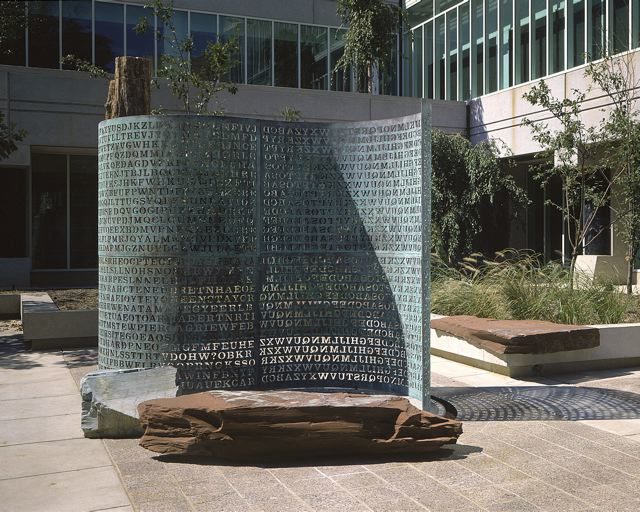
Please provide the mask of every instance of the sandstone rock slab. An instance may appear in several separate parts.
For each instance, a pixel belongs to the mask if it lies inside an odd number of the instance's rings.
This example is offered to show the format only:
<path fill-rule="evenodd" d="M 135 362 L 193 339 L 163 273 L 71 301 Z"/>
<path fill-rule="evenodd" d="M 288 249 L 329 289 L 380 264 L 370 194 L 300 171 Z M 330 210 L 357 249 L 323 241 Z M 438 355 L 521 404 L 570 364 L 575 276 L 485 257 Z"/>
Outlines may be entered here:
<path fill-rule="evenodd" d="M 143 432 L 138 416 L 137 406 L 142 402 L 155 398 L 176 396 L 178 388 L 175 383 L 176 369 L 172 367 L 160 367 L 151 369 L 103 370 L 87 374 L 81 381 L 82 409 L 81 426 L 86 438 L 115 438 L 140 437 Z"/>
<path fill-rule="evenodd" d="M 362 454 L 373 455 L 432 452 L 447 444 L 455 443 L 462 431 L 461 423 L 423 411 L 412 405 L 407 398 L 396 396 L 285 390 L 272 391 L 213 391 L 165 399 L 150 400 L 139 405 L 140 420 L 146 430 L 139 444 L 149 450 L 163 454 L 207 456 L 239 460 L 263 459 L 291 459 L 322 455 Z"/>
<path fill-rule="evenodd" d="M 431 327 L 463 339 L 476 346 L 497 354 L 537 354 L 593 348 L 599 346 L 600 342 L 599 332 L 597 328 L 577 325 L 557 324 L 552 322 L 533 320 L 501 320 L 482 318 L 466 315 L 439 318 L 431 321 Z"/>

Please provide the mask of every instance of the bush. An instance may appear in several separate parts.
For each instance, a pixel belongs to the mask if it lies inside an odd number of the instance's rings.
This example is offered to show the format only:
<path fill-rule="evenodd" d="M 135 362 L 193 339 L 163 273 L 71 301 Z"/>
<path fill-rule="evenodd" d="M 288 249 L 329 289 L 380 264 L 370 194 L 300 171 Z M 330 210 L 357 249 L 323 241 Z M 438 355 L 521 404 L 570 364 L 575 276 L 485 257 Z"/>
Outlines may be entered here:
<path fill-rule="evenodd" d="M 487 260 L 477 254 L 465 259 L 458 270 L 449 267 L 436 256 L 432 256 L 432 312 L 445 315 L 473 315 L 486 318 L 543 320 L 568 324 L 599 324 L 638 321 L 638 297 L 631 298 L 619 292 L 610 283 L 585 281 L 577 288 L 572 288 L 568 270 L 555 263 L 540 265 L 538 256 L 531 253 L 508 250 L 497 253 L 495 260 Z"/>

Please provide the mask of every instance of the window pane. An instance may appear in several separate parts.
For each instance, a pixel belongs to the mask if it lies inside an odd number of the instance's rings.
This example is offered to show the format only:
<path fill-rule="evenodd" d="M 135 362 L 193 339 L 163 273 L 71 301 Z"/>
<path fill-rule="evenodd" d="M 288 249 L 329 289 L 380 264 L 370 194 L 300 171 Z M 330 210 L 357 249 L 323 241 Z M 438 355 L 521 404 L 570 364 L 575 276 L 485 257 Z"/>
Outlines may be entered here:
<path fill-rule="evenodd" d="M 434 81 L 433 46 L 433 22 L 430 22 L 425 25 L 424 34 L 425 32 L 424 43 L 424 59 L 425 67 L 424 71 L 425 89 L 425 97 L 428 98 L 433 99 L 434 95 Z"/>
<path fill-rule="evenodd" d="M 592 0 L 591 15 L 592 16 L 591 21 L 592 30 L 589 53 L 589 58 L 592 60 L 597 60 L 603 56 L 606 49 L 605 0 Z"/>
<path fill-rule="evenodd" d="M 212 15 L 192 12 L 190 15 L 190 33 L 193 43 L 193 48 L 191 52 L 191 63 L 193 71 L 197 71 L 201 68 L 205 50 L 208 42 L 216 43 L 217 39 L 217 15 Z"/>
<path fill-rule="evenodd" d="M 231 17 L 225 16 L 220 16 L 220 22 L 221 40 L 224 42 L 231 40 L 235 40 L 239 49 L 236 56 L 237 63 L 231 70 L 229 76 L 229 81 L 236 83 L 244 83 L 244 55 L 245 35 L 244 18 Z"/>
<path fill-rule="evenodd" d="M 271 70 L 272 66 L 271 50 L 272 22 L 266 21 L 247 19 L 247 52 L 248 84 L 268 85 L 272 84 Z"/>
<path fill-rule="evenodd" d="M 49 155 L 33 154 L 32 159 L 32 265 L 34 269 L 44 269 L 67 268 L 67 188 L 66 155 Z"/>
<path fill-rule="evenodd" d="M 113 72 L 115 67 L 115 57 L 124 55 L 123 18 L 123 5 L 98 2 L 95 5 L 95 51 L 96 65 L 104 69 L 109 72 Z"/>
<path fill-rule="evenodd" d="M 154 47 L 154 18 L 149 9 L 137 6 L 126 5 L 126 20 L 127 42 L 126 54 L 130 56 L 145 57 L 151 59 L 155 70 Z M 141 18 L 146 18 L 149 28 L 144 34 L 137 34 L 134 29 L 136 25 Z"/>
<path fill-rule="evenodd" d="M 613 0 L 613 7 L 612 20 L 613 26 L 611 31 L 613 52 L 617 53 L 629 50 L 629 0 Z"/>
<path fill-rule="evenodd" d="M 168 27 L 164 26 L 158 19 L 158 27 L 159 38 L 157 42 L 158 62 L 160 63 L 160 57 L 164 54 L 178 57 L 180 54 L 179 45 L 185 40 L 188 34 L 188 19 L 186 11 L 182 11 L 174 10 L 172 20 L 175 30 L 175 37 L 171 32 Z"/>
<path fill-rule="evenodd" d="M 344 49 L 346 30 L 344 29 L 330 29 L 330 48 L 331 90 L 338 91 L 351 91 L 351 71 L 349 67 L 346 72 L 341 69 L 335 70 L 337 63 L 344 53 Z"/>
<path fill-rule="evenodd" d="M 447 99 L 453 100 L 457 100 L 457 83 L 458 79 L 457 66 L 457 18 L 456 11 L 454 10 L 446 14 L 447 22 L 447 51 L 449 59 L 448 80 L 448 90 Z"/>
<path fill-rule="evenodd" d="M 0 187 L 0 218 L 5 220 L 0 225 L 0 258 L 27 257 L 26 242 L 27 182 L 27 174 L 24 169 L 14 168 L 2 168 L 1 172 L 2 180 L 2 187 Z"/>
<path fill-rule="evenodd" d="M 413 32 L 406 32 L 403 37 L 403 47 L 404 51 L 403 62 L 403 96 L 412 97 L 412 86 L 413 56 L 412 36 Z"/>
<path fill-rule="evenodd" d="M 29 19 L 29 66 L 34 67 L 42 67 L 58 69 L 60 67 L 59 44 L 59 15 L 58 2 L 34 1 L 30 1 L 28 5 Z"/>
<path fill-rule="evenodd" d="M 546 57 L 547 52 L 546 23 L 547 15 L 546 0 L 532 0 L 532 18 L 534 21 L 533 33 L 534 37 L 532 52 L 532 79 L 540 78 L 546 75 L 546 66 L 547 62 Z"/>
<path fill-rule="evenodd" d="M 275 51 L 275 85 L 283 87 L 298 87 L 298 25 L 285 23 L 274 23 L 275 39 L 274 43 Z"/>
<path fill-rule="evenodd" d="M 632 44 L 633 48 L 640 47 L 640 0 L 632 0 Z"/>
<path fill-rule="evenodd" d="M 7 2 L 5 9 L 15 15 L 15 21 L 8 28 L 8 33 L 4 34 L 0 41 L 0 64 L 25 66 L 25 30 L 26 24 L 25 13 L 26 11 L 25 2 L 15 1 L 11 3 Z"/>
<path fill-rule="evenodd" d="M 422 26 L 413 31 L 413 49 L 412 56 L 413 54 L 412 65 L 412 96 L 417 97 L 422 97 L 422 82 L 423 78 L 422 61 L 423 44 L 422 43 Z"/>
<path fill-rule="evenodd" d="M 549 73 L 556 73 L 565 69 L 564 56 L 565 14 L 564 16 L 565 1 L 556 1 L 551 3 L 551 43 L 550 53 L 551 59 Z"/>
<path fill-rule="evenodd" d="M 516 47 L 515 62 L 515 84 L 527 82 L 529 78 L 529 4 L 528 0 L 517 0 L 516 5 L 516 26 L 517 32 L 515 38 Z"/>
<path fill-rule="evenodd" d="M 488 6 L 486 13 L 487 40 L 486 76 L 485 93 L 489 93 L 497 90 L 498 85 L 497 80 L 498 54 L 497 37 L 498 31 L 497 8 L 497 0 L 488 0 L 487 4 Z"/>
<path fill-rule="evenodd" d="M 435 12 L 436 14 L 441 13 L 460 2 L 462 0 L 435 0 Z"/>
<path fill-rule="evenodd" d="M 393 40 L 393 45 L 390 59 L 384 72 L 380 72 L 381 94 L 390 95 L 397 95 L 397 89 L 398 85 L 397 80 L 398 53 L 398 43 L 399 39 L 396 35 Z"/>
<path fill-rule="evenodd" d="M 327 69 L 327 28 L 321 27 L 302 25 L 301 30 L 301 87 L 313 89 L 327 89 L 327 80 L 328 76 Z"/>
<path fill-rule="evenodd" d="M 459 7 L 460 25 L 460 33 L 459 37 L 461 53 L 461 70 L 462 74 L 461 81 L 461 90 L 462 96 L 459 100 L 468 100 L 471 94 L 470 57 L 470 29 L 469 8 L 469 4 Z"/>
<path fill-rule="evenodd" d="M 513 73 L 511 59 L 513 52 L 513 4 L 511 0 L 501 0 L 500 9 L 500 34 L 501 38 L 500 45 L 500 89 L 508 88 L 513 85 Z"/>
<path fill-rule="evenodd" d="M 435 99 L 445 99 L 445 16 L 441 16 L 435 19 L 435 55 L 436 61 L 435 94 Z"/>
<path fill-rule="evenodd" d="M 88 62 L 92 62 L 92 9 L 91 0 L 67 0 L 62 3 L 62 14 L 63 18 L 62 31 L 62 57 L 71 54 Z"/>
<path fill-rule="evenodd" d="M 97 156 L 81 156 L 71 155 L 70 161 L 70 268 L 97 268 L 97 234 L 98 230 L 97 219 L 97 189 L 98 185 L 97 166 Z"/>
<path fill-rule="evenodd" d="M 483 4 L 482 0 L 472 0 L 472 62 L 474 67 L 472 76 L 476 76 L 472 83 L 472 96 L 475 97 L 482 95 L 484 90 L 484 74 L 483 55 L 484 41 L 483 37 L 484 33 L 483 20 Z"/>
<path fill-rule="evenodd" d="M 568 56 L 570 60 L 568 67 L 578 66 L 585 62 L 585 4 L 585 0 L 573 0 L 573 9 L 569 11 L 568 25 L 573 28 L 569 32 L 571 38 L 570 43 L 573 47 L 569 49 Z"/>

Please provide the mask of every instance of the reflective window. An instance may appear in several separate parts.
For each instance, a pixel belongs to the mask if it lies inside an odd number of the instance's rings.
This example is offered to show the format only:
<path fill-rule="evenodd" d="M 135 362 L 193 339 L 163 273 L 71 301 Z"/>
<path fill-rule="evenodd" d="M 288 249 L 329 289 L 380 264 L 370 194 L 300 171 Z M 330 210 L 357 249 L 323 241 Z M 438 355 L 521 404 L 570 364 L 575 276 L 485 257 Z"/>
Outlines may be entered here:
<path fill-rule="evenodd" d="M 472 70 L 472 96 L 475 97 L 482 95 L 484 91 L 484 66 L 483 61 L 484 55 L 483 51 L 484 47 L 483 8 L 483 0 L 472 0 L 471 6 L 472 36 L 472 54 L 471 58 Z"/>
<path fill-rule="evenodd" d="M 529 4 L 528 0 L 517 0 L 515 4 L 516 10 L 515 14 L 516 26 L 516 33 L 514 41 L 516 46 L 515 59 L 515 66 L 514 75 L 516 84 L 527 82 L 529 79 L 529 38 L 530 34 L 529 29 Z"/>
<path fill-rule="evenodd" d="M 238 46 L 237 56 L 235 65 L 231 70 L 229 76 L 229 81 L 236 83 L 244 83 L 244 59 L 245 33 L 244 18 L 224 16 L 219 16 L 220 30 L 220 36 L 222 41 L 226 42 L 234 39 Z"/>
<path fill-rule="evenodd" d="M 531 63 L 531 79 L 541 78 L 546 75 L 547 61 L 547 39 L 546 35 L 547 29 L 547 13 L 546 0 L 532 0 L 531 4 L 532 8 L 532 18 L 534 25 L 532 29 L 533 33 L 533 41 Z"/>
<path fill-rule="evenodd" d="M 640 0 L 632 0 L 632 44 L 633 48 L 640 47 Z"/>
<path fill-rule="evenodd" d="M 23 66 L 26 64 L 25 59 L 25 37 L 26 15 L 26 3 L 15 1 L 6 5 L 7 11 L 14 15 L 11 26 L 6 27 L 7 33 L 3 34 L 0 40 L 0 64 Z"/>
<path fill-rule="evenodd" d="M 29 20 L 28 18 L 29 30 L 29 66 L 36 67 L 54 68 L 58 69 L 60 67 L 59 26 L 59 2 L 31 1 L 28 4 Z"/>
<path fill-rule="evenodd" d="M 447 30 L 447 45 L 448 67 L 448 77 L 447 75 L 448 84 L 447 99 L 453 100 L 457 100 L 458 69 L 457 48 L 457 20 L 456 9 L 448 12 L 446 16 Z"/>
<path fill-rule="evenodd" d="M 298 24 L 293 24 L 276 22 L 274 25 L 274 54 L 275 76 L 275 85 L 285 87 L 298 87 Z"/>
<path fill-rule="evenodd" d="M 154 17 L 150 13 L 149 9 L 145 9 L 140 6 L 126 5 L 126 54 L 130 56 L 145 57 L 150 59 L 155 63 L 154 52 Z M 141 34 L 136 33 L 134 29 L 137 24 L 142 18 L 146 18 L 149 28 L 145 33 Z"/>
<path fill-rule="evenodd" d="M 330 29 L 330 60 L 331 80 L 330 89 L 336 91 L 351 91 L 351 75 L 350 68 L 346 71 L 342 70 L 343 69 L 336 70 L 337 63 L 344 53 L 344 49 L 346 30 L 344 29 Z"/>
<path fill-rule="evenodd" d="M 549 73 L 555 73 L 565 69 L 564 57 L 565 53 L 564 43 L 565 37 L 565 1 L 553 1 L 551 4 L 550 17 L 551 29 L 550 54 Z"/>
<path fill-rule="evenodd" d="M 422 97 L 423 93 L 423 77 L 422 62 L 423 46 L 422 27 L 420 27 L 413 31 L 412 69 L 411 74 L 412 79 L 411 92 L 412 96 L 417 97 Z"/>
<path fill-rule="evenodd" d="M 395 36 L 393 40 L 393 46 L 389 62 L 386 67 L 384 72 L 380 73 L 381 94 L 390 95 L 397 95 L 398 85 L 397 76 L 398 58 L 399 50 L 398 52 L 399 37 Z"/>
<path fill-rule="evenodd" d="M 589 58 L 592 60 L 596 60 L 604 56 L 606 49 L 606 23 L 605 14 L 606 16 L 605 0 L 592 0 L 591 5 L 591 38 L 589 50 Z"/>
<path fill-rule="evenodd" d="M 269 21 L 264 21 L 251 19 L 247 19 L 247 83 L 251 84 L 266 85 L 272 85 L 272 62 L 271 58 L 272 44 L 272 23 Z"/>
<path fill-rule="evenodd" d="M 208 42 L 216 43 L 217 39 L 217 16 L 208 14 L 196 13 L 190 13 L 190 33 L 193 43 L 193 48 L 191 54 L 191 62 L 192 68 L 196 71 L 202 66 L 202 62 L 204 58 L 204 53 Z"/>
<path fill-rule="evenodd" d="M 324 27 L 301 25 L 300 44 L 301 78 L 301 87 L 313 89 L 328 89 L 328 79 L 327 38 L 327 29 Z"/>
<path fill-rule="evenodd" d="M 578 66 L 585 62 L 585 0 L 570 0 L 572 4 L 569 10 L 568 26 L 573 28 L 569 30 L 570 37 L 569 41 L 570 47 L 568 50 L 568 58 L 569 60 L 568 67 Z"/>
<path fill-rule="evenodd" d="M 89 62 L 93 62 L 92 55 L 92 5 L 91 0 L 67 0 L 62 3 L 62 56 L 71 55 Z"/>
<path fill-rule="evenodd" d="M 436 75 L 434 80 L 435 84 L 435 99 L 445 99 L 445 75 L 446 71 L 445 62 L 445 16 L 441 16 L 435 19 L 435 57 L 436 61 L 435 68 Z"/>
<path fill-rule="evenodd" d="M 124 10 L 123 5 L 110 3 L 96 2 L 95 7 L 95 64 L 109 72 L 113 72 L 115 67 L 115 57 L 124 55 L 124 34 L 123 30 L 124 14 Z"/>
<path fill-rule="evenodd" d="M 425 25 L 424 34 L 424 81 L 425 97 L 430 99 L 434 98 L 434 74 L 433 51 L 433 22 L 430 22 Z"/>
<path fill-rule="evenodd" d="M 441 13 L 459 3 L 462 0 L 435 0 L 435 14 L 437 14 Z"/>
<path fill-rule="evenodd" d="M 460 100 L 469 100 L 471 93 L 470 55 L 470 32 L 469 3 L 459 7 L 459 13 L 460 35 L 459 33 L 461 56 L 461 96 Z"/>
<path fill-rule="evenodd" d="M 22 168 L 12 168 L 2 167 L 2 187 L 0 187 L 0 218 L 6 220 L 0 223 L 0 258 L 27 257 L 27 240 L 26 235 L 27 231 L 26 204 L 28 204 L 27 191 L 27 171 Z"/>
<path fill-rule="evenodd" d="M 617 53 L 629 50 L 629 0 L 613 0 L 613 10 L 611 18 L 612 24 L 612 29 L 611 31 L 612 39 L 611 43 L 613 52 Z"/>
<path fill-rule="evenodd" d="M 164 54 L 178 57 L 180 54 L 179 46 L 186 38 L 188 34 L 188 16 L 186 11 L 173 10 L 172 22 L 175 30 L 175 35 L 165 26 L 158 21 L 158 26 L 157 28 L 159 36 L 157 43 L 158 62 L 160 62 L 160 56 Z"/>
<path fill-rule="evenodd" d="M 37 269 L 67 268 L 67 155 L 50 155 L 32 154 L 32 268 Z"/>
<path fill-rule="evenodd" d="M 412 88 L 413 52 L 413 47 L 412 43 L 413 35 L 413 31 L 404 33 L 403 42 L 404 55 L 403 58 L 403 90 L 402 94 L 407 97 L 412 96 Z"/>
<path fill-rule="evenodd" d="M 98 222 L 97 218 L 98 204 L 97 199 L 98 189 L 97 156 L 85 156 L 71 155 L 69 159 L 70 223 L 70 268 L 97 268 L 97 242 Z"/>
<path fill-rule="evenodd" d="M 513 85 L 513 71 L 512 66 L 513 44 L 513 4 L 512 0 L 501 0 L 500 7 L 500 56 L 499 60 L 500 72 L 500 88 L 507 88 Z"/>
<path fill-rule="evenodd" d="M 487 36 L 487 53 L 485 63 L 486 75 L 485 90 L 485 94 L 496 91 L 498 87 L 497 70 L 498 72 L 498 46 L 497 37 L 498 33 L 497 4 L 497 0 L 487 0 L 487 9 L 485 14 L 486 18 Z"/>

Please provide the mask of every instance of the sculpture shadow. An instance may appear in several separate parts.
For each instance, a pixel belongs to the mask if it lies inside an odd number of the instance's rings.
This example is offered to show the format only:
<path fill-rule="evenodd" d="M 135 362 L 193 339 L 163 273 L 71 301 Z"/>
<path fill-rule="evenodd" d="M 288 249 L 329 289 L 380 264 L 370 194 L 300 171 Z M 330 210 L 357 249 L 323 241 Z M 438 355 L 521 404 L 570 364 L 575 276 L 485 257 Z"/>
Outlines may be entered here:
<path fill-rule="evenodd" d="M 465 421 L 549 421 L 553 420 L 568 421 L 589 420 L 640 419 L 640 395 L 632 392 L 592 387 L 554 386 L 516 386 L 512 387 L 443 387 L 431 389 L 434 395 L 450 404 L 457 412 L 456 420 Z"/>
<path fill-rule="evenodd" d="M 191 464 L 205 466 L 244 467 L 248 464 L 267 469 L 330 466 L 373 465 L 393 463 L 430 462 L 446 460 L 465 460 L 469 455 L 482 452 L 482 448 L 474 445 L 455 444 L 445 446 L 432 452 L 421 454 L 389 454 L 382 456 L 372 456 L 352 454 L 338 455 L 334 453 L 329 453 L 325 455 L 304 455 L 284 457 L 267 457 L 245 458 L 241 460 L 233 460 L 202 456 L 158 455 L 151 458 L 155 460 L 167 463 Z"/>

